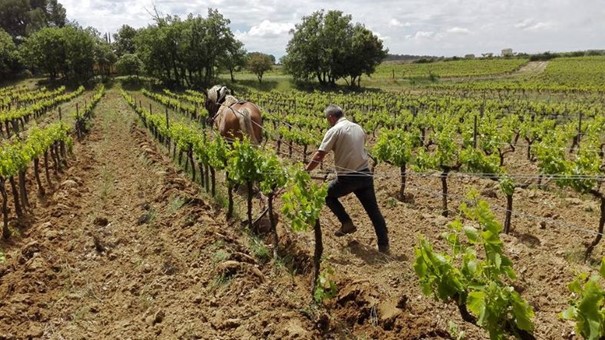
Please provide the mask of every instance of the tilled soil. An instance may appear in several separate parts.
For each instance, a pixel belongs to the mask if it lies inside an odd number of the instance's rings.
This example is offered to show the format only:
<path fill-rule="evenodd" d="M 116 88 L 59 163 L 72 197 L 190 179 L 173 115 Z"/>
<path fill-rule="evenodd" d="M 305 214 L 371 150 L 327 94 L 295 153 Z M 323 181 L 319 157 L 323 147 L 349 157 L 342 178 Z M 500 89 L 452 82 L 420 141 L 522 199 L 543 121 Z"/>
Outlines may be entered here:
<path fill-rule="evenodd" d="M 97 106 L 90 134 L 75 145 L 67 169 L 49 184 L 46 197 L 33 198 L 29 219 L 13 224 L 14 237 L 2 244 L 6 259 L 0 266 L 0 338 L 167 338 L 171 339 L 310 338 L 450 339 L 464 333 L 466 339 L 488 339 L 485 331 L 462 320 L 455 306 L 422 295 L 413 267 L 415 247 L 421 234 L 443 251 L 445 244 L 439 236 L 457 215 L 457 207 L 471 186 L 493 205 L 499 220 L 503 220 L 504 198 L 492 181 L 453 175 L 449 179 L 451 217 L 441 217 L 440 180 L 435 176 L 410 176 L 405 201 L 397 198 L 399 182 L 395 169 L 380 164 L 376 170 L 376 193 L 389 228 L 392 256 L 377 253 L 374 231 L 362 207 L 353 196 L 342 199 L 359 230 L 339 239 L 332 234 L 340 226 L 326 207 L 320 220 L 324 231 L 324 269 L 339 291 L 320 308 L 310 302 L 310 271 L 313 241 L 312 232 L 293 234 L 280 219 L 280 258 L 273 261 L 269 238 L 246 231 L 237 220 L 225 220 L 225 209 L 213 202 L 200 186 L 175 164 L 164 148 L 154 141 L 116 90 L 110 90 Z M 593 239 L 599 215 L 597 201 L 565 191 L 532 187 L 515 191 L 513 233 L 503 236 L 506 254 L 513 260 L 518 276 L 515 286 L 534 309 L 537 339 L 573 338 L 573 324 L 559 318 L 570 297 L 567 286 L 577 272 L 590 270 L 605 252 L 605 246 L 598 245 L 588 266 L 581 261 L 585 243 Z M 520 155 L 512 160 L 514 168 L 528 168 Z"/>

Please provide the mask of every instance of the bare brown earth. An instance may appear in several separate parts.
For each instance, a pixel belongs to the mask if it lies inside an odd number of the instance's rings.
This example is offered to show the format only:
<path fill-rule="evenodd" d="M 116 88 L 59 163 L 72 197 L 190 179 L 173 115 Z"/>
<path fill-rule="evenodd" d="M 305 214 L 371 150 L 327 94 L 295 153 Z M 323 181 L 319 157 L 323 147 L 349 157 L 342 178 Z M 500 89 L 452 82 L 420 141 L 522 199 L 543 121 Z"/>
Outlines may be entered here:
<path fill-rule="evenodd" d="M 414 249 L 421 234 L 443 249 L 444 243 L 438 238 L 452 218 L 441 217 L 440 178 L 430 175 L 415 175 L 410 178 L 405 202 L 396 198 L 399 180 L 394 169 L 380 164 L 375 172 L 378 197 L 390 231 L 392 256 L 384 256 L 376 251 L 375 236 L 369 220 L 353 196 L 343 200 L 358 227 L 358 232 L 340 239 L 332 236 L 338 222 L 326 207 L 320 220 L 324 229 L 325 267 L 334 270 L 329 278 L 337 284 L 338 294 L 320 307 L 312 304 L 309 293 L 313 232 L 293 234 L 280 219 L 281 256 L 279 260 L 272 260 L 269 239 L 245 231 L 237 221 L 225 221 L 225 210 L 210 199 L 150 136 L 116 90 L 110 90 L 98 105 L 90 134 L 75 146 L 67 170 L 54 180 L 47 196 L 32 200 L 30 220 L 12 223 L 15 236 L 1 245 L 7 259 L 0 266 L 0 338 L 14 339 L 35 338 L 170 339 L 315 338 L 454 339 L 463 332 L 466 339 L 488 339 L 483 330 L 462 320 L 455 306 L 423 296 L 413 269 Z M 532 187 L 515 191 L 515 215 L 512 235 L 503 235 L 506 254 L 513 259 L 518 276 L 515 286 L 534 308 L 537 339 L 573 339 L 573 324 L 558 317 L 571 297 L 566 287 L 577 272 L 594 269 L 594 263 L 605 254 L 605 244 L 598 245 L 588 266 L 581 261 L 584 244 L 593 238 L 598 220 L 598 206 L 594 200 L 565 191 Z M 491 181 L 452 174 L 449 184 L 451 217 L 457 215 L 457 206 L 471 186 L 494 206 L 499 219 L 503 219 L 504 198 Z M 536 174 L 531 163 L 524 161 L 521 149 L 511 159 L 511 172 Z"/>
<path fill-rule="evenodd" d="M 548 64 L 548 61 L 530 61 L 516 72 L 518 74 L 523 74 L 527 75 L 532 74 L 539 74 L 543 72 Z"/>

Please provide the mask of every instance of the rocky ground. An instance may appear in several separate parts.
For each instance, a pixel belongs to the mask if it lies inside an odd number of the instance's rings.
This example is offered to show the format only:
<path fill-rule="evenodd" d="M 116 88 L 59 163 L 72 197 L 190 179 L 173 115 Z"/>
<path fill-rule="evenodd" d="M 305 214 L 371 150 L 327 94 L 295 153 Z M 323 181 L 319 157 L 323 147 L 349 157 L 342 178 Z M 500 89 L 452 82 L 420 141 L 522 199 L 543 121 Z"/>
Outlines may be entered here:
<path fill-rule="evenodd" d="M 1 243 L 5 259 L 0 265 L 0 338 L 177 338 L 182 339 L 311 338 L 450 339 L 463 333 L 466 339 L 487 339 L 485 331 L 462 320 L 455 305 L 439 302 L 423 295 L 413 269 L 414 249 L 421 234 L 443 249 L 439 236 L 457 215 L 457 207 L 471 186 L 493 205 L 498 218 L 503 221 L 504 198 L 492 181 L 453 174 L 449 181 L 451 217 L 441 217 L 440 181 L 437 176 L 411 175 L 405 201 L 397 198 L 398 180 L 395 169 L 382 164 L 375 170 L 378 198 L 389 227 L 392 256 L 377 253 L 373 229 L 360 204 L 352 196 L 342 200 L 359 228 L 356 233 L 340 238 L 332 236 L 339 224 L 326 207 L 320 220 L 324 229 L 325 276 L 337 285 L 338 292 L 321 306 L 313 305 L 309 296 L 313 232 L 294 234 L 280 221 L 280 257 L 273 260 L 269 237 L 246 231 L 237 220 L 226 221 L 224 209 L 213 201 L 150 136 L 116 89 L 110 90 L 97 106 L 90 134 L 75 145 L 66 170 L 44 185 L 48 188 L 46 196 L 33 199 L 28 219 L 10 222 L 15 236 Z M 513 260 L 518 276 L 516 286 L 534 309 L 537 339 L 573 338 L 573 324 L 557 316 L 566 307 L 570 296 L 567 285 L 579 271 L 593 270 L 605 251 L 603 243 L 596 248 L 591 263 L 582 263 L 584 244 L 593 239 L 599 217 L 597 201 L 565 191 L 532 186 L 516 191 L 512 234 L 503 236 L 506 254 Z M 511 160 L 511 167 L 529 171 L 521 150 Z"/>

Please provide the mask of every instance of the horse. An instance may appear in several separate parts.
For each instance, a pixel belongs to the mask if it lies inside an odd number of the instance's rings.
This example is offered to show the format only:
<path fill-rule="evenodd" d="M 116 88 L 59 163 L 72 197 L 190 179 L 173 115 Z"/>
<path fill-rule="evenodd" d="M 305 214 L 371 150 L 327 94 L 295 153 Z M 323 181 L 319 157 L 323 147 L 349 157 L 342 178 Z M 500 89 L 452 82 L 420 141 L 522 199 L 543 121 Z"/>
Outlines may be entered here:
<path fill-rule="evenodd" d="M 206 91 L 206 98 L 205 107 L 208 112 L 207 123 L 217 129 L 222 137 L 231 142 L 236 139 L 241 139 L 247 136 L 253 144 L 258 145 L 262 142 L 262 118 L 261 111 L 258 106 L 251 102 L 239 100 L 231 94 L 231 92 L 226 86 L 216 85 Z"/>

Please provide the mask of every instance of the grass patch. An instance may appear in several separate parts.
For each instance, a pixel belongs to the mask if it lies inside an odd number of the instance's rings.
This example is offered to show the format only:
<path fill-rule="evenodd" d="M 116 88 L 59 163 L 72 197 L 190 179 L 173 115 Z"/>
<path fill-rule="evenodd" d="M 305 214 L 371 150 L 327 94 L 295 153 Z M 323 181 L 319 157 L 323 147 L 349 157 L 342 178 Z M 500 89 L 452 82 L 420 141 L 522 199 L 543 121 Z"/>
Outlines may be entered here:
<path fill-rule="evenodd" d="M 182 208 L 185 203 L 185 199 L 179 196 L 175 196 L 173 197 L 172 197 L 168 205 L 168 214 L 172 215 Z"/>
<path fill-rule="evenodd" d="M 271 256 L 271 252 L 262 239 L 251 234 L 249 236 L 249 246 L 253 255 L 262 263 L 266 263 L 270 260 Z"/>
<path fill-rule="evenodd" d="M 101 200 L 105 203 L 109 197 L 109 196 L 113 190 L 114 186 L 114 175 L 107 167 L 103 167 L 100 174 L 102 179 L 101 189 L 100 194 Z"/>
<path fill-rule="evenodd" d="M 213 264 L 217 264 L 226 261 L 231 255 L 232 254 L 223 249 L 221 249 L 217 251 L 212 255 L 212 260 Z"/>
<path fill-rule="evenodd" d="M 220 240 L 209 246 L 208 250 L 212 252 L 213 253 L 211 259 L 213 264 L 215 265 L 226 260 L 230 257 L 231 253 L 226 250 L 224 241 Z"/>
<path fill-rule="evenodd" d="M 212 292 L 221 289 L 226 289 L 232 281 L 232 277 L 221 274 L 222 275 L 218 275 L 212 279 L 213 280 L 209 283 L 208 290 Z"/>

